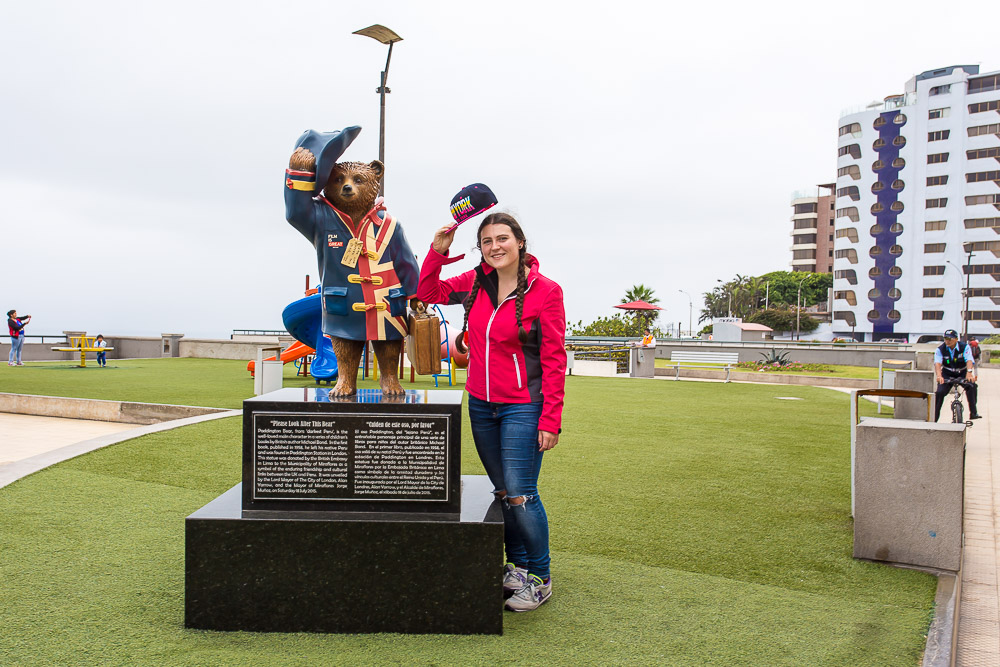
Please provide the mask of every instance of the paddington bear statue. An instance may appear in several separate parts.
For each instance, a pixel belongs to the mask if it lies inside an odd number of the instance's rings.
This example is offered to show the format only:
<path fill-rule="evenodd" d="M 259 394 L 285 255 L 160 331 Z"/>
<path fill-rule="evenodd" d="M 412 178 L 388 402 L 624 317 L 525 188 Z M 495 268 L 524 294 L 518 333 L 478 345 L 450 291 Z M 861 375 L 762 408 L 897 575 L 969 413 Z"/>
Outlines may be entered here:
<path fill-rule="evenodd" d="M 385 166 L 379 163 L 336 162 L 362 129 L 354 125 L 338 132 L 305 131 L 299 139 L 289 161 L 284 188 L 287 221 L 310 241 L 316 249 L 321 284 L 322 332 L 331 340 L 338 367 L 338 382 L 330 394 L 343 397 L 356 394 L 357 371 L 366 341 L 371 341 L 381 370 L 380 383 L 383 394 L 398 395 L 404 393 L 397 377 L 400 354 L 407 331 L 406 307 L 409 298 L 415 295 L 419 276 L 419 266 L 400 225 L 386 210 L 378 193 Z"/>

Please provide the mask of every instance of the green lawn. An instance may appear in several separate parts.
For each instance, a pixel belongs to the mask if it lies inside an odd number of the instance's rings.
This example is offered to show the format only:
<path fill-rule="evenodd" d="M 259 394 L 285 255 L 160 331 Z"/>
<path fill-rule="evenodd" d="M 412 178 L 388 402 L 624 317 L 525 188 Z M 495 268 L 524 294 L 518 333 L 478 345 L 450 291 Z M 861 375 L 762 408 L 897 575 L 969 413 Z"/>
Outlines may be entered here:
<path fill-rule="evenodd" d="M 780 371 L 772 371 L 760 375 L 783 374 L 807 375 L 825 377 L 840 377 L 862 379 L 877 379 L 879 369 L 872 367 L 841 365 L 834 365 L 822 364 L 823 370 L 798 370 L 784 369 Z M 657 358 L 654 365 L 658 368 L 674 367 L 670 359 Z M 734 365 L 733 370 L 743 372 L 754 372 L 750 369 L 738 368 Z M 708 364 L 686 363 L 685 366 L 708 365 L 719 365 L 717 364 Z"/>
<path fill-rule="evenodd" d="M 472 664 L 869 665 L 917 665 L 930 619 L 936 580 L 929 575 L 852 560 L 849 506 L 849 395 L 810 387 L 569 377 L 562 442 L 546 459 L 540 484 L 550 518 L 555 594 L 550 602 L 532 614 L 506 614 L 503 637 L 219 633 L 183 629 L 183 518 L 240 480 L 240 419 L 224 419 L 136 439 L 62 463 L 0 490 L 0 665 L 78 664 L 161 665 Z M 192 404 L 237 406 L 250 385 L 227 362 L 157 360 L 107 371 L 99 383 L 74 370 L 74 394 L 168 402 L 173 394 Z M 39 393 L 70 395 L 63 376 L 29 366 L 0 372 L 5 391 L 16 373 L 21 392 L 28 382 Z M 463 426 L 463 474 L 481 474 L 466 422 Z M 155 387 L 124 382 L 130 374 L 156 376 Z M 61 378 L 48 389 L 31 372 Z M 428 563 L 428 577 L 448 576 Z"/>

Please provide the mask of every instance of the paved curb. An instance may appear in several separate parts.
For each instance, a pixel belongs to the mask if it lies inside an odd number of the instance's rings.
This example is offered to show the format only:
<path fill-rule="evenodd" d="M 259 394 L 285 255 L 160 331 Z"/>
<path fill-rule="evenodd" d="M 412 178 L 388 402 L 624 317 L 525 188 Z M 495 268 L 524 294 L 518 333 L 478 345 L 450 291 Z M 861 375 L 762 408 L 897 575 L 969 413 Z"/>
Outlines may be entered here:
<path fill-rule="evenodd" d="M 8 393 L 0 393 L 0 412 L 29 415 L 138 424 L 154 424 L 166 421 L 212 413 L 222 412 L 226 409 L 206 407 L 105 400 Z"/>
<path fill-rule="evenodd" d="M 955 574 L 939 574 L 937 590 L 934 603 L 934 618 L 928 631 L 927 642 L 921 667 L 950 667 L 955 665 L 957 654 L 957 637 L 962 578 L 960 572 Z"/>
<path fill-rule="evenodd" d="M 141 436 L 211 420 L 241 415 L 243 410 L 229 410 L 142 426 L 136 428 L 83 441 L 11 463 L 0 466 L 0 489 L 18 480 L 55 464 L 101 448 Z"/>

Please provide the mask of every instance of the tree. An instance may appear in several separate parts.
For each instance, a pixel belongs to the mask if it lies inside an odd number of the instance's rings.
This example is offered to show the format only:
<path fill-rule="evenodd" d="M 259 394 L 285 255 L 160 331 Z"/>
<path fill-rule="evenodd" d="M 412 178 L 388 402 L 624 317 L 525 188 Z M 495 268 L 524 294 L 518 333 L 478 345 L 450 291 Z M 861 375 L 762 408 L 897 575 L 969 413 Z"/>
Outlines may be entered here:
<path fill-rule="evenodd" d="M 622 313 L 618 313 L 610 317 L 601 317 L 585 326 L 580 320 L 576 324 L 568 323 L 569 335 L 584 336 L 611 337 L 639 337 L 643 335 L 645 328 L 641 320 Z M 666 336 L 659 329 L 652 329 L 653 337 L 662 338 Z"/>
<path fill-rule="evenodd" d="M 767 306 L 796 307 L 801 282 L 801 307 L 814 305 L 825 301 L 833 280 L 832 275 L 803 272 L 776 271 L 757 277 L 750 277 L 737 274 L 735 279 L 717 286 L 710 292 L 703 294 L 705 306 L 700 313 L 699 322 L 729 315 L 731 305 L 732 316 L 747 320 Z"/>
<path fill-rule="evenodd" d="M 793 308 L 770 308 L 756 312 L 748 317 L 745 321 L 765 325 L 776 331 L 794 331 L 796 327 L 796 320 L 797 310 Z M 804 313 L 799 316 L 799 330 L 806 333 L 814 331 L 819 327 L 819 321 Z"/>
<path fill-rule="evenodd" d="M 638 284 L 626 291 L 625 296 L 620 300 L 620 304 L 624 304 L 636 301 L 643 301 L 652 305 L 657 305 L 660 300 L 654 294 L 654 290 L 641 284 Z M 646 328 L 652 328 L 653 324 L 659 316 L 659 311 L 655 310 L 649 310 L 647 311 L 634 311 L 632 316 L 640 322 L 640 326 Z"/>

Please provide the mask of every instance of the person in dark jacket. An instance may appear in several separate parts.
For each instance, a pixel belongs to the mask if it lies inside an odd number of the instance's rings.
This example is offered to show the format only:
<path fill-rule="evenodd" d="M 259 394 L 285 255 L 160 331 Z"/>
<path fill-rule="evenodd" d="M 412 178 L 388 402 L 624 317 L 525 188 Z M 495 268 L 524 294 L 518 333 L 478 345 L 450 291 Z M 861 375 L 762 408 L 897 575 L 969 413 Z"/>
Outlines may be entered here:
<path fill-rule="evenodd" d="M 442 281 L 441 268 L 464 257 L 449 258 L 447 253 L 456 233 L 453 225 L 438 229 L 422 267 L 416 298 L 427 303 L 464 304 L 469 357 L 467 384 L 471 428 L 479 456 L 502 504 L 507 560 L 503 578 L 508 610 L 529 612 L 548 600 L 552 593 L 547 516 L 536 485 L 544 452 L 554 448 L 559 440 L 567 358 L 565 350 L 565 313 L 561 286 L 540 273 L 538 260 L 527 252 L 526 239 L 517 221 L 507 213 L 493 213 L 483 220 L 477 233 L 477 245 L 483 256 L 478 268 Z"/>
<path fill-rule="evenodd" d="M 934 355 L 934 366 L 936 379 L 938 384 L 935 399 L 935 423 L 938 419 L 944 399 L 951 389 L 951 385 L 945 382 L 951 380 L 962 380 L 969 407 L 970 419 L 980 419 L 977 409 L 977 379 L 973 356 L 969 345 L 959 341 L 957 332 L 952 328 L 944 332 L 944 343 L 938 347 Z"/>
<path fill-rule="evenodd" d="M 31 319 L 30 315 L 19 317 L 15 309 L 13 309 L 7 312 L 9 333 L 11 337 L 11 349 L 9 355 L 8 366 L 24 366 L 21 360 L 24 338 L 24 328 Z"/>

